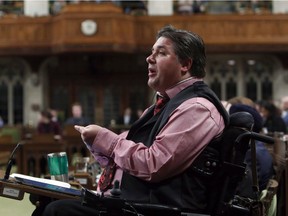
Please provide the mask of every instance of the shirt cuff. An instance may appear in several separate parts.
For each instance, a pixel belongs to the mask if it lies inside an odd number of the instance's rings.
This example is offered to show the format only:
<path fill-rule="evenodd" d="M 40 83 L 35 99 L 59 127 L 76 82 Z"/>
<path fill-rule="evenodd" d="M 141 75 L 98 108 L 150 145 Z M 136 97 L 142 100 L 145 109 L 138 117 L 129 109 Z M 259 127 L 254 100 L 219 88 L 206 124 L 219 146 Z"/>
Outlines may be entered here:
<path fill-rule="evenodd" d="M 117 142 L 120 137 L 115 133 L 105 128 L 101 128 L 98 132 L 96 137 L 95 138 L 91 147 L 91 152 L 94 153 L 100 153 L 104 155 L 109 157 L 113 157 L 113 151 Z"/>

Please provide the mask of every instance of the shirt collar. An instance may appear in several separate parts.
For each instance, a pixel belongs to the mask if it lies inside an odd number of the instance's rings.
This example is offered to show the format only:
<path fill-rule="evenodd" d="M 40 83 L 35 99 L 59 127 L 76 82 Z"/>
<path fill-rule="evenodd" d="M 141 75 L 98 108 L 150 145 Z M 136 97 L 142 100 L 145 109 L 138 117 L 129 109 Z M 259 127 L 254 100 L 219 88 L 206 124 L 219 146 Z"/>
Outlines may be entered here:
<path fill-rule="evenodd" d="M 203 79 L 201 78 L 190 77 L 188 78 L 177 83 L 177 84 L 170 88 L 165 91 L 165 92 L 170 99 L 174 97 L 176 95 L 181 91 L 187 87 L 193 84 L 198 81 L 203 81 Z M 158 91 L 157 94 L 159 94 L 160 95 Z"/>

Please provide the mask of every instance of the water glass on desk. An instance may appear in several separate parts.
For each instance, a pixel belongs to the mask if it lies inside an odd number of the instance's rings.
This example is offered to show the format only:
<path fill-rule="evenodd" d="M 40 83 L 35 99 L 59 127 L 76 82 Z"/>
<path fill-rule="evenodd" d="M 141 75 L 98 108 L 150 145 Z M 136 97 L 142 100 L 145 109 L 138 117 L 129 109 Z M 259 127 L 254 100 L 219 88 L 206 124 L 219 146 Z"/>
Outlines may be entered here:
<path fill-rule="evenodd" d="M 75 168 L 75 172 L 78 173 L 87 173 L 88 171 L 88 167 L 90 159 L 89 157 L 78 157 L 76 160 Z"/>
<path fill-rule="evenodd" d="M 50 153 L 47 155 L 48 165 L 51 177 L 52 180 L 56 180 L 60 181 L 67 182 L 69 181 L 68 170 L 68 160 L 66 152 L 57 152 L 55 153 Z"/>

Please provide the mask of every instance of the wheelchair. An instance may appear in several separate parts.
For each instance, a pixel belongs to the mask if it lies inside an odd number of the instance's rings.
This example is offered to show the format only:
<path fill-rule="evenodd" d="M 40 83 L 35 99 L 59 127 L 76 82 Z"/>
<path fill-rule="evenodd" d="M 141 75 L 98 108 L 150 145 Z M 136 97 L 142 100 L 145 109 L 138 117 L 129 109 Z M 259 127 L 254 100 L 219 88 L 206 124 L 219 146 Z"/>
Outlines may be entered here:
<path fill-rule="evenodd" d="M 254 120 L 251 114 L 246 112 L 233 113 L 229 118 L 229 123 L 223 132 L 222 136 L 212 141 L 193 163 L 193 168 L 197 174 L 204 175 L 208 177 L 213 176 L 217 178 L 216 187 L 214 187 L 209 198 L 208 205 L 209 209 L 206 214 L 201 214 L 190 212 L 184 212 L 180 209 L 176 207 L 157 204 L 129 202 L 124 199 L 120 198 L 121 192 L 119 188 L 119 183 L 115 182 L 114 187 L 111 191 L 111 196 L 106 196 L 97 194 L 83 187 L 81 199 L 82 205 L 97 209 L 100 215 L 107 216 L 197 216 L 266 216 L 264 205 L 260 200 L 257 185 L 253 185 L 253 189 L 257 195 L 255 199 L 244 198 L 236 195 L 235 193 L 237 185 L 245 174 L 246 166 L 244 159 L 246 153 L 249 148 L 255 148 L 255 139 L 267 143 L 274 143 L 274 138 L 257 133 L 251 131 L 254 123 Z M 212 162 L 216 162 L 217 166 L 206 167 L 207 161 Z M 215 149 L 217 150 L 215 154 Z"/>

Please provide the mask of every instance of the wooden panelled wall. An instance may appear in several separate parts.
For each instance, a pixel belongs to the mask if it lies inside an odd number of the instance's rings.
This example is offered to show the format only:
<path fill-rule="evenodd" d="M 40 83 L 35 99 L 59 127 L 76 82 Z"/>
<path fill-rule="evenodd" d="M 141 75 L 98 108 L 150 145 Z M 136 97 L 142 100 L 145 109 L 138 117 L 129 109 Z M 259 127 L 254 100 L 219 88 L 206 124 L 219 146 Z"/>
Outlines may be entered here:
<path fill-rule="evenodd" d="M 66 6 L 59 15 L 43 17 L 5 16 L 0 19 L 0 55 L 12 55 L 59 54 L 69 52 L 100 52 L 104 51 L 113 52 L 130 52 L 145 51 L 149 50 L 154 42 L 156 32 L 162 27 L 167 24 L 171 24 L 176 27 L 191 30 L 199 34 L 204 38 L 208 52 L 284 52 L 288 51 L 288 15 L 275 15 L 271 14 L 267 15 L 212 15 L 168 16 L 133 16 L 124 14 L 121 9 L 112 4 L 90 4 L 73 4 Z M 96 34 L 91 36 L 86 36 L 81 33 L 81 22 L 87 19 L 94 20 L 97 24 L 98 30 Z"/>

